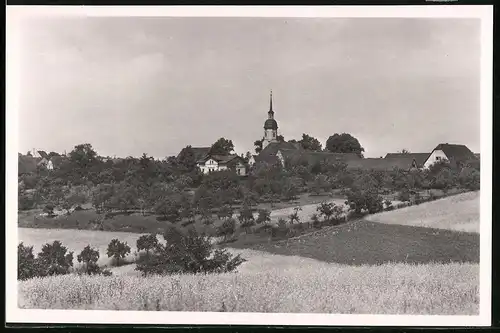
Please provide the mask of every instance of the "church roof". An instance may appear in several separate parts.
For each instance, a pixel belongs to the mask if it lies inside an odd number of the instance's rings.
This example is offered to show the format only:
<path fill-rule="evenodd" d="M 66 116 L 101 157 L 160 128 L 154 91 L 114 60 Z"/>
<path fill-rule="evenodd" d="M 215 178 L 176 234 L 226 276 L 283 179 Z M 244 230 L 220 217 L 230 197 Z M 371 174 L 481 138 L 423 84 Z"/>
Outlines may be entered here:
<path fill-rule="evenodd" d="M 278 128 L 278 126 L 276 120 L 272 119 L 268 119 L 265 121 L 264 128 L 265 129 L 270 129 L 277 130 Z"/>

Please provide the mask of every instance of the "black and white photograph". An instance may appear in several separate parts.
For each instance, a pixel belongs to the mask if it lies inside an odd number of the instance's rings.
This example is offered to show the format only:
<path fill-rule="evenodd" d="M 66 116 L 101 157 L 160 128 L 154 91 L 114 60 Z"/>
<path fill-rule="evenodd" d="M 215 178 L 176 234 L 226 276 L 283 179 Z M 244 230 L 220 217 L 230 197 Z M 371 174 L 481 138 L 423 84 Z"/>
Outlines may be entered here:
<path fill-rule="evenodd" d="M 491 258 L 492 100 L 492 6 L 293 7 L 79 7 L 7 7 L 7 243 L 7 322 L 43 323 L 322 325 L 401 325 L 490 326 Z"/>

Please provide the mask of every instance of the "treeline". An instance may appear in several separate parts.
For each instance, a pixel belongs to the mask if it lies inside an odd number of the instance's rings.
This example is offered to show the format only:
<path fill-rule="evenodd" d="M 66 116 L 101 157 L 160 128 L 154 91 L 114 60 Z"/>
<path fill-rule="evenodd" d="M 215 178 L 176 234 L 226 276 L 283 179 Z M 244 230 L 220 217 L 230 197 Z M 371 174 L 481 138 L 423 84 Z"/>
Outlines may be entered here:
<path fill-rule="evenodd" d="M 316 194 L 329 193 L 334 190 L 341 190 L 343 194 L 363 192 L 379 196 L 398 192 L 400 196 L 409 196 L 423 190 L 438 189 L 445 191 L 454 188 L 479 190 L 480 170 L 470 167 L 454 168 L 445 162 L 437 163 L 426 170 L 407 170 L 395 169 L 387 171 L 359 170 L 348 170 L 346 164 L 340 163 L 333 164 L 320 161 L 311 162 L 302 158 L 287 161 L 285 168 L 278 164 L 259 163 L 252 167 L 248 177 L 242 178 L 229 170 L 202 175 L 193 162 L 194 156 L 187 147 L 179 157 L 171 157 L 161 161 L 144 155 L 140 158 L 129 158 L 116 161 L 101 159 L 90 145 L 78 145 L 58 168 L 52 171 L 40 170 L 37 174 L 22 176 L 19 191 L 19 210 L 43 206 L 49 216 L 57 208 L 63 210 L 77 209 L 85 203 L 91 203 L 98 213 L 106 214 L 136 211 L 145 214 L 153 214 L 172 222 L 194 222 L 196 215 L 208 220 L 223 207 L 251 207 L 262 202 L 274 202 L 290 200 L 305 192 Z"/>
<path fill-rule="evenodd" d="M 137 261 L 136 270 L 141 272 L 143 276 L 187 273 L 217 273 L 232 272 L 245 261 L 240 255 L 233 256 L 227 250 L 214 247 L 207 235 L 197 232 L 192 228 L 185 230 L 170 226 L 162 235 L 165 241 L 164 243 L 159 242 L 156 234 L 143 235 L 137 239 L 136 244 L 137 253 L 140 257 Z M 79 274 L 112 276 L 112 272 L 99 266 L 98 261 L 100 257 L 99 251 L 89 245 L 85 247 L 77 257 L 80 267 L 73 269 L 74 254 L 70 251 L 59 241 L 45 244 L 36 257 L 33 252 L 33 246 L 26 246 L 21 242 L 18 246 L 18 280 L 25 280 L 37 277 L 44 277 L 74 273 Z M 112 259 L 112 266 L 119 266 L 126 263 L 125 258 L 132 251 L 128 243 L 113 239 L 108 245 L 106 253 L 108 258 Z"/>

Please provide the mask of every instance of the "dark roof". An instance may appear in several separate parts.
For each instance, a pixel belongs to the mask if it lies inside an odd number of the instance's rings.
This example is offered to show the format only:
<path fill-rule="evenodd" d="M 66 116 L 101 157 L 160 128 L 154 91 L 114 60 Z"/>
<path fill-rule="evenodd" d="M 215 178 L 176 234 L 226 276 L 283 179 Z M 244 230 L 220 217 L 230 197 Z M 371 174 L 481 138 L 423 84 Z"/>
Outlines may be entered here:
<path fill-rule="evenodd" d="M 272 119 L 268 119 L 265 121 L 264 128 L 265 129 L 272 129 L 276 130 L 278 127 L 276 120 Z"/>
<path fill-rule="evenodd" d="M 196 161 L 203 159 L 209 152 L 211 148 L 212 147 L 191 147 L 192 150 Z M 181 153 L 185 148 L 183 148 L 179 154 L 177 155 L 177 159 Z"/>
<path fill-rule="evenodd" d="M 22 156 L 18 156 L 18 174 L 23 174 L 32 173 L 36 171 L 37 169 L 37 161 L 34 157 L 25 155 L 20 155 Z"/>
<path fill-rule="evenodd" d="M 321 162 L 323 161 L 331 163 L 342 162 L 346 162 L 350 160 L 357 159 L 361 159 L 358 155 L 354 153 L 341 153 L 319 152 L 311 151 L 300 149 L 279 149 L 285 159 L 301 158 L 305 158 L 309 163 Z"/>
<path fill-rule="evenodd" d="M 279 150 L 286 149 L 300 149 L 298 143 L 296 146 L 294 143 L 286 142 L 272 142 L 267 145 L 255 158 L 256 162 L 260 162 L 275 163 L 279 161 L 276 155 Z"/>
<path fill-rule="evenodd" d="M 40 156 L 41 157 L 47 159 L 45 160 L 49 160 L 50 159 L 48 155 L 45 151 L 40 150 L 38 151 L 37 151 Z"/>
<path fill-rule="evenodd" d="M 414 159 L 418 167 L 419 167 L 423 166 L 425 162 L 430 154 L 431 153 L 409 153 L 405 154 L 401 153 L 388 153 L 385 157 L 386 159 L 389 158 L 406 159 L 404 158 Z"/>
<path fill-rule="evenodd" d="M 396 168 L 407 170 L 411 169 L 414 159 L 410 157 L 401 157 L 399 158 L 362 158 L 355 160 L 355 159 L 347 161 L 347 168 L 352 169 L 373 170 L 388 171 L 392 170 Z"/>
<path fill-rule="evenodd" d="M 208 159 L 212 159 L 216 161 L 220 164 L 226 164 L 236 160 L 238 160 L 243 163 L 245 161 L 244 160 L 241 156 L 234 154 L 230 155 L 207 155 L 198 161 L 198 163 L 205 163 Z"/>
<path fill-rule="evenodd" d="M 474 153 L 468 148 L 464 145 L 452 144 L 444 143 L 446 144 L 440 144 L 433 150 L 442 150 L 445 154 L 449 160 L 462 161 L 470 159 L 475 157 Z"/>

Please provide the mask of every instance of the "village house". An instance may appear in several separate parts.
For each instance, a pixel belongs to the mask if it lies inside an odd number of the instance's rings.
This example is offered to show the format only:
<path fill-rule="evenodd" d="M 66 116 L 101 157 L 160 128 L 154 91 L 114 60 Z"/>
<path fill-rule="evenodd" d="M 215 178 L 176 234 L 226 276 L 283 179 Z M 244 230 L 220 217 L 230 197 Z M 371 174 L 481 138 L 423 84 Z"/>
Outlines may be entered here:
<path fill-rule="evenodd" d="M 236 174 L 240 176 L 247 176 L 247 170 L 245 160 L 240 156 L 235 154 L 229 155 L 215 155 L 207 154 L 201 159 L 197 161 L 197 165 L 200 170 L 205 174 L 212 172 L 218 171 L 229 170 L 227 169 L 235 170 Z"/>
<path fill-rule="evenodd" d="M 424 168 L 429 168 L 432 164 L 443 161 L 446 161 L 450 163 L 452 167 L 460 167 L 469 164 L 474 164 L 478 162 L 478 160 L 474 153 L 467 147 L 465 145 L 442 143 L 437 146 L 433 150 L 429 155 L 424 164 Z"/>

